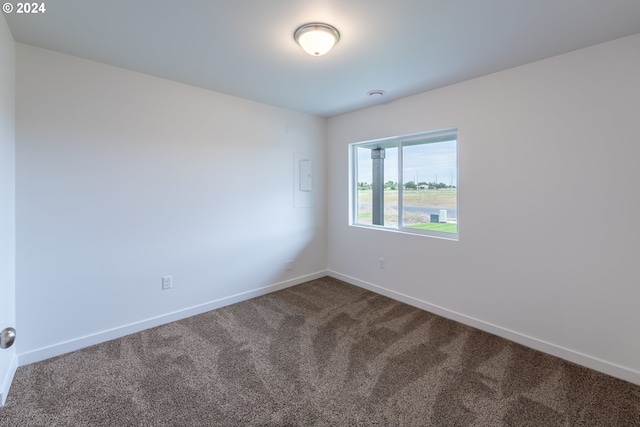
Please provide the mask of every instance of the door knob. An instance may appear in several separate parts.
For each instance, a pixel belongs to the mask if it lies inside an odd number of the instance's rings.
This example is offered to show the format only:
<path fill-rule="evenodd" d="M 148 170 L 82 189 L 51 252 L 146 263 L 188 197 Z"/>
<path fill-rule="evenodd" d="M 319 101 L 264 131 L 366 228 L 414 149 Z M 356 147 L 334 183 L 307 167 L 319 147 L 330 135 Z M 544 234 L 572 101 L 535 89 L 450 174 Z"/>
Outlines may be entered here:
<path fill-rule="evenodd" d="M 16 334 L 16 330 L 13 328 L 9 327 L 4 329 L 0 332 L 0 349 L 4 349 L 8 348 L 12 346 L 15 340 Z"/>

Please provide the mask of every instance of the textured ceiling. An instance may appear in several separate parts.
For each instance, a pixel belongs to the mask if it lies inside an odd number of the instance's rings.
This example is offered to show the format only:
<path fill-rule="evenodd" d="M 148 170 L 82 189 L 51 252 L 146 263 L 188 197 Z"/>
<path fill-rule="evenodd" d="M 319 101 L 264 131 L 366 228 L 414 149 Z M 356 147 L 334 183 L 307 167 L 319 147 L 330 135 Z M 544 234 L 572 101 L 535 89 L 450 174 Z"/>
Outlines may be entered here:
<path fill-rule="evenodd" d="M 640 0 L 255 0 L 51 0 L 45 2 L 47 10 L 41 14 L 4 14 L 15 40 L 208 89 L 320 116 L 328 117 L 406 96 L 640 32 Z M 315 21 L 326 22 L 338 28 L 342 38 L 333 50 L 323 57 L 310 57 L 292 40 L 295 29 L 302 24 Z M 367 90 L 382 89 L 387 95 L 378 99 L 367 97 Z"/>

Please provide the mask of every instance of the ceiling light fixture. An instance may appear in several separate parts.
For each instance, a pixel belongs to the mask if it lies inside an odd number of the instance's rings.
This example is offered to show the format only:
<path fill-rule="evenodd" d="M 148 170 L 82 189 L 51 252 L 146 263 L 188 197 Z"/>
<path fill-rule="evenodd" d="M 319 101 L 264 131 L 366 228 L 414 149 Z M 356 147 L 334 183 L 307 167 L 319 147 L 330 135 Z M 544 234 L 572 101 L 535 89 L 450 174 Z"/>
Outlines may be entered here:
<path fill-rule="evenodd" d="M 310 23 L 302 26 L 297 29 L 294 34 L 294 37 L 297 43 L 308 53 L 313 56 L 320 56 L 325 54 L 330 51 L 340 38 L 340 34 L 336 28 L 330 25 L 322 23 Z"/>

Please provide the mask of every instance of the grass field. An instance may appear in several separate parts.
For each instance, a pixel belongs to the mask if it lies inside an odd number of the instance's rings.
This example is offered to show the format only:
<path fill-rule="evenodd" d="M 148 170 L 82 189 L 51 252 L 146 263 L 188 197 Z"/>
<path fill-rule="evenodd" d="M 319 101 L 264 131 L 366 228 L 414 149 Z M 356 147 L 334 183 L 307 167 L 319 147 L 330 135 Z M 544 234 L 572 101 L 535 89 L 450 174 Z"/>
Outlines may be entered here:
<path fill-rule="evenodd" d="M 422 190 L 403 190 L 403 201 L 405 206 L 420 206 L 433 208 L 450 209 L 457 209 L 457 188 L 450 189 L 446 189 L 430 190 L 426 189 Z M 404 212 L 403 223 L 405 227 L 428 230 L 457 233 L 457 223 L 431 223 L 429 215 L 420 213 L 410 212 Z M 398 201 L 398 191 L 385 190 L 384 195 L 384 222 L 385 226 L 398 226 L 398 213 L 397 209 Z M 358 222 L 362 224 L 372 224 L 372 190 L 358 190 Z"/>
<path fill-rule="evenodd" d="M 403 190 L 404 204 L 414 206 L 424 206 L 448 208 L 457 208 L 457 188 L 446 189 L 430 190 Z M 386 190 L 384 191 L 385 204 L 393 204 L 397 205 L 398 197 L 398 191 Z M 358 201 L 364 203 L 368 202 L 371 203 L 372 197 L 372 190 L 358 190 Z"/>
<path fill-rule="evenodd" d="M 410 225 L 406 225 L 406 227 L 411 228 L 427 230 L 446 232 L 453 233 L 457 233 L 457 223 L 419 223 L 421 224 Z"/>

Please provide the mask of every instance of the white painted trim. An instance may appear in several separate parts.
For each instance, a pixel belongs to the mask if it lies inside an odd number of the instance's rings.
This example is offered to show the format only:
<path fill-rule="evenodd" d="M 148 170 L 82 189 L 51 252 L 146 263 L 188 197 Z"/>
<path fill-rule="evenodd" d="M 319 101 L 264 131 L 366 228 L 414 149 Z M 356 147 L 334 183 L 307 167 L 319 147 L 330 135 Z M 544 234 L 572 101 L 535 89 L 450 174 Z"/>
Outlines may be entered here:
<path fill-rule="evenodd" d="M 20 354 L 18 358 L 20 366 L 26 365 L 97 344 L 118 338 L 154 327 L 180 320 L 209 311 L 270 293 L 326 276 L 327 272 L 323 270 L 318 272 L 247 291 L 162 315 L 111 329 L 66 341 Z"/>
<path fill-rule="evenodd" d="M 331 270 L 326 270 L 329 276 L 421 309 L 464 324 L 504 338 L 523 345 L 606 374 L 635 384 L 640 385 L 640 372 L 633 369 L 604 360 L 533 337 L 457 312 L 448 309 L 362 280 Z"/>
<path fill-rule="evenodd" d="M 14 377 L 18 367 L 18 355 L 14 354 L 9 365 L 8 369 L 7 374 L 0 385 L 0 407 L 4 406 Z"/>

